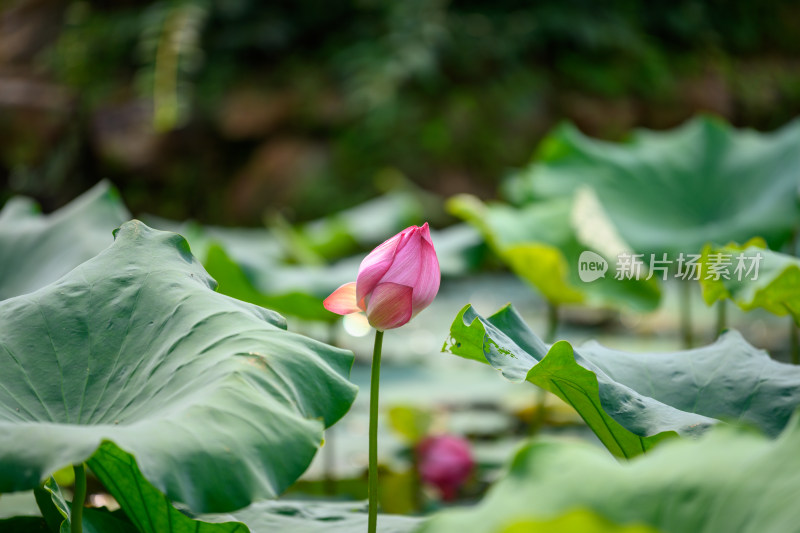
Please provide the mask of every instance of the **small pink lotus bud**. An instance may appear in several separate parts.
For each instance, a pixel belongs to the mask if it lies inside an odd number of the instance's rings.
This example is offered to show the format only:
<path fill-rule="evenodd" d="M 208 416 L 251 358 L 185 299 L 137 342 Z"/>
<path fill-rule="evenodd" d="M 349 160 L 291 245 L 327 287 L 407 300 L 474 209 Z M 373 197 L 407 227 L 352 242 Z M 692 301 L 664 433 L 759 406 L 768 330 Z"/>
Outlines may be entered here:
<path fill-rule="evenodd" d="M 325 309 L 343 315 L 361 311 L 365 312 L 370 324 L 378 330 L 397 328 L 405 324 L 431 303 L 438 292 L 440 281 L 440 272 L 438 260 L 430 235 L 428 224 L 421 226 L 410 226 L 377 247 L 361 262 L 356 281 L 342 285 L 323 302 Z"/>
<path fill-rule="evenodd" d="M 426 438 L 418 444 L 417 448 L 419 473 L 422 480 L 438 488 L 444 500 L 449 501 L 454 500 L 458 489 L 470 475 L 474 466 L 474 462 L 468 441 L 460 437 L 449 435 L 440 435 Z"/>

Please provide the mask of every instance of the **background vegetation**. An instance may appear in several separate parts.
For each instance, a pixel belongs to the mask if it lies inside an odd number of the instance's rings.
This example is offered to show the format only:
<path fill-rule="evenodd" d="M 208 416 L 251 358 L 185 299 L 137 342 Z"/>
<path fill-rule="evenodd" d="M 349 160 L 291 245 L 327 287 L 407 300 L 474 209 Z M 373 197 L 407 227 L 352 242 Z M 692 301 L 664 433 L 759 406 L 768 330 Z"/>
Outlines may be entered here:
<path fill-rule="evenodd" d="M 49 212 L 105 177 L 113 180 L 134 214 L 149 212 L 174 219 L 195 218 L 207 223 L 259 225 L 266 210 L 279 210 L 291 220 L 305 220 L 360 203 L 405 178 L 426 189 L 445 195 L 470 191 L 484 198 L 493 195 L 502 176 L 527 163 L 539 139 L 560 120 L 569 119 L 590 135 L 619 140 L 633 127 L 672 128 L 700 110 L 722 115 L 735 125 L 773 130 L 800 112 L 800 5 L 790 0 L 649 0 L 586 1 L 342 0 L 337 2 L 232 0 L 116 1 L 5 0 L 0 11 L 0 204 L 15 193 L 36 197 Z"/>

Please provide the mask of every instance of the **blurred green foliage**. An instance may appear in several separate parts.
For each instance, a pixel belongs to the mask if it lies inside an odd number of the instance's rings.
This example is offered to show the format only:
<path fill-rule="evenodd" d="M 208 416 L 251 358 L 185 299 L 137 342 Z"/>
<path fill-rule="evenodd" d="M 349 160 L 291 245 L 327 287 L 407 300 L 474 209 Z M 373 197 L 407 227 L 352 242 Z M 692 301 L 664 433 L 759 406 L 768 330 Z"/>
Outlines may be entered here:
<path fill-rule="evenodd" d="M 224 0 L 16 2 L 4 9 L 9 19 L 42 26 L 41 20 L 55 21 L 56 30 L 30 44 L 35 53 L 0 56 L 0 61 L 45 78 L 69 96 L 61 106 L 28 105 L 49 119 L 26 120 L 19 104 L 0 108 L 0 194 L 23 193 L 35 196 L 47 207 L 59 206 L 103 176 L 117 182 L 135 213 L 145 210 L 176 219 L 191 217 L 214 223 L 259 223 L 265 209 L 283 209 L 290 220 L 305 220 L 362 202 L 380 192 L 388 168 L 441 195 L 464 191 L 488 195 L 508 169 L 525 164 L 539 138 L 558 120 L 569 117 L 590 134 L 618 138 L 632 126 L 673 127 L 699 110 L 716 112 L 738 124 L 772 129 L 800 112 L 800 80 L 795 59 L 800 49 L 800 6 L 789 0 L 691 0 L 539 1 L 353 0 L 336 2 Z"/>

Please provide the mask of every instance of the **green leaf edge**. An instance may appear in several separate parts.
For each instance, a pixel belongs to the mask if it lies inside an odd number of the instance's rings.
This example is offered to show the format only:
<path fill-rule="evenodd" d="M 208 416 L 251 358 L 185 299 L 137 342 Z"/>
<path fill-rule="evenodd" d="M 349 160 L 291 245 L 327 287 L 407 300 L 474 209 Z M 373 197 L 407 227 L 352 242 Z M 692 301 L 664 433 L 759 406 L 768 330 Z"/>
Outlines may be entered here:
<path fill-rule="evenodd" d="M 544 358 L 528 370 L 525 380 L 551 392 L 573 407 L 612 455 L 619 458 L 629 459 L 646 452 L 665 439 L 678 438 L 678 433 L 674 431 L 666 431 L 644 437 L 631 432 L 616 421 L 603 409 L 599 394 L 599 387 L 596 374 L 575 362 L 573 347 L 566 341 L 559 341 L 551 346 Z M 479 316 L 474 310 L 471 304 L 467 304 L 458 314 L 451 327 L 450 337 L 442 347 L 442 351 L 491 365 L 485 354 L 486 346 L 497 346 L 488 336 Z M 464 344 L 456 341 L 460 334 L 481 342 L 476 344 L 484 347 L 482 353 L 462 349 Z M 602 425 L 590 421 L 584 414 L 588 408 L 600 415 Z M 485 320 L 490 322 L 514 307 L 508 304 Z M 576 373 L 588 387 L 583 387 L 572 379 L 564 375 L 565 371 Z M 571 391 L 578 392 L 578 396 L 566 392 L 564 387 Z"/>
<path fill-rule="evenodd" d="M 200 533 L 247 533 L 251 530 L 241 522 L 210 523 L 191 518 L 174 507 L 168 498 L 143 476 L 133 455 L 125 451 L 110 440 L 103 440 L 100 446 L 86 462 L 93 472 L 119 504 L 139 532 L 146 533 L 163 533 L 167 530 L 171 533 L 195 532 Z M 137 490 L 127 492 L 120 486 L 124 483 L 135 484 Z M 169 526 L 168 530 L 159 527 L 165 520 Z M 138 512 L 136 503 L 140 504 L 138 509 L 144 509 L 146 516 Z M 155 508 L 151 502 L 155 500 L 159 505 Z"/>
<path fill-rule="evenodd" d="M 731 243 L 721 247 L 716 247 L 709 244 L 703 250 L 699 260 L 700 268 L 700 284 L 704 301 L 709 306 L 724 300 L 731 300 L 742 310 L 748 312 L 758 308 L 762 308 L 777 316 L 791 315 L 795 323 L 800 327 L 800 297 L 787 292 L 775 289 L 800 278 L 800 259 L 793 256 L 769 250 L 762 238 L 754 238 L 742 245 Z M 758 252 L 785 262 L 785 265 L 778 275 L 767 285 L 753 291 L 750 298 L 739 297 L 739 292 L 732 294 L 724 280 L 705 279 L 709 255 L 719 253 L 748 253 L 749 251 Z M 769 296 L 776 294 L 788 297 L 776 300 Z"/>

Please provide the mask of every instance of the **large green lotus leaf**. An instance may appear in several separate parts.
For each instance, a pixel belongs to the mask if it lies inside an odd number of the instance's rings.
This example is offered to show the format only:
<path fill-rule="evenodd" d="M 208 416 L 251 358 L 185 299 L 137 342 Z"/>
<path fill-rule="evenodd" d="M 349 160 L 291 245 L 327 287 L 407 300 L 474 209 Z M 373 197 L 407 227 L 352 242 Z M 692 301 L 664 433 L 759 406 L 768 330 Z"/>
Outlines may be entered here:
<path fill-rule="evenodd" d="M 185 240 L 176 234 L 153 230 L 136 220 L 122 225 L 112 246 L 47 288 L 0 303 L 0 459 L 0 492 L 31 489 L 60 467 L 91 459 L 92 466 L 107 465 L 97 449 L 106 440 L 134 456 L 143 476 L 170 499 L 183 502 L 196 511 L 225 511 L 242 507 L 254 500 L 276 496 L 304 471 L 320 444 L 323 428 L 337 421 L 351 405 L 357 391 L 347 380 L 353 354 L 286 331 L 283 319 L 275 313 L 214 292 L 215 283 L 193 257 Z"/>
<path fill-rule="evenodd" d="M 665 437 L 676 434 L 691 436 L 700 434 L 719 420 L 735 420 L 755 425 L 770 435 L 777 435 L 784 427 L 793 411 L 800 403 L 800 367 L 774 362 L 767 353 L 751 346 L 736 331 L 728 331 L 710 346 L 678 352 L 655 354 L 634 354 L 606 348 L 592 341 L 576 349 L 563 340 L 549 347 L 531 331 L 510 304 L 487 319 L 479 316 L 469 304 L 457 316 L 451 327 L 451 336 L 444 346 L 445 351 L 491 365 L 512 382 L 529 381 L 552 392 L 574 407 L 611 453 L 620 457 L 631 457 L 647 450 Z"/>
<path fill-rule="evenodd" d="M 659 254 L 698 253 L 707 242 L 744 242 L 755 236 L 764 237 L 773 249 L 788 241 L 798 224 L 797 188 L 800 183 L 800 119 L 775 132 L 763 134 L 748 130 L 735 130 L 719 119 L 700 116 L 673 130 L 665 132 L 638 130 L 626 143 L 613 143 L 588 138 L 572 125 L 564 124 L 551 133 L 541 144 L 532 164 L 506 184 L 505 192 L 510 201 L 521 204 L 543 199 L 570 197 L 576 189 L 588 185 L 593 189 L 624 240 L 637 252 Z"/>
<path fill-rule="evenodd" d="M 495 533 L 517 521 L 549 519 L 579 509 L 589 510 L 617 524 L 645 524 L 665 533 L 714 533 L 725 532 L 752 533 L 783 533 L 797 530 L 800 523 L 800 484 L 797 473 L 800 469 L 800 425 L 795 417 L 779 438 L 774 440 L 730 426 L 718 426 L 699 440 L 675 440 L 662 444 L 657 450 L 629 462 L 619 463 L 589 444 L 576 441 L 538 440 L 522 448 L 513 459 L 507 475 L 494 486 L 479 505 L 471 509 L 445 512 L 425 524 L 421 530 L 425 533 Z M 554 533 L 564 533 L 558 529 L 549 529 Z"/>
<path fill-rule="evenodd" d="M 703 251 L 700 261 L 702 266 L 699 278 L 705 301 L 710 305 L 719 300 L 732 299 L 741 309 L 748 311 L 759 307 L 779 316 L 791 314 L 796 323 L 800 324 L 800 258 L 765 249 L 760 246 L 747 244 L 743 246 L 730 245 L 718 248 L 707 246 Z M 717 268 L 709 267 L 717 264 Z"/>
<path fill-rule="evenodd" d="M 467 221 L 479 230 L 488 244 L 516 275 L 532 284 L 549 301 L 555 304 L 576 303 L 613 307 L 626 306 L 638 311 L 649 311 L 658 306 L 660 291 L 655 279 L 615 279 L 615 262 L 610 262 L 605 276 L 590 282 L 581 281 L 578 270 L 581 253 L 592 248 L 592 243 L 582 242 L 578 236 L 579 230 L 574 225 L 576 204 L 573 199 L 559 199 L 543 204 L 530 205 L 520 208 L 500 203 L 485 204 L 473 195 L 458 195 L 448 201 L 448 209 L 455 215 Z"/>
<path fill-rule="evenodd" d="M 336 503 L 305 501 L 267 501 L 257 503 L 245 509 L 226 515 L 204 515 L 199 517 L 206 521 L 235 520 L 246 524 L 252 533 L 290 532 L 295 533 L 348 533 L 367 530 L 367 517 L 366 506 L 360 503 L 344 502 Z M 382 514 L 378 514 L 377 531 L 381 533 L 410 533 L 418 528 L 424 518 Z"/>
<path fill-rule="evenodd" d="M 0 300 L 34 291 L 56 280 L 80 264 L 96 255 L 113 242 L 112 231 L 122 223 L 130 218 L 115 189 L 108 182 L 101 182 L 66 206 L 48 215 L 42 215 L 34 202 L 28 198 L 16 197 L 9 200 L 0 212 Z"/>

